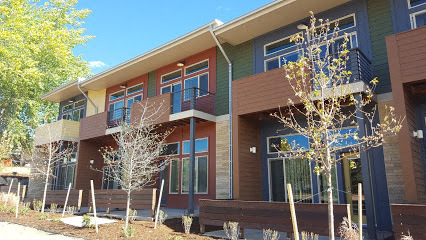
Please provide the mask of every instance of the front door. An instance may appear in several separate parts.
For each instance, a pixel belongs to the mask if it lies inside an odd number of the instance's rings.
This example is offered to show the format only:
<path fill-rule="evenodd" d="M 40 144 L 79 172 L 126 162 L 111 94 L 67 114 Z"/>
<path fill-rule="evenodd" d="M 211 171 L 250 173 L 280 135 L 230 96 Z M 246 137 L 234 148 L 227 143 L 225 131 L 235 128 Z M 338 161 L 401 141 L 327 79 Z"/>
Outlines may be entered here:
<path fill-rule="evenodd" d="M 358 192 L 358 183 L 363 183 L 362 176 L 361 163 L 361 159 L 354 154 L 350 154 L 352 155 L 347 156 L 347 159 L 343 160 L 344 172 L 345 185 L 346 197 L 346 204 L 350 204 L 351 208 L 352 216 L 352 221 L 358 224 L 359 220 L 358 199 L 359 199 Z M 365 197 L 363 192 L 362 201 L 362 217 L 363 225 L 367 223 L 365 212 Z M 353 168 L 350 167 L 350 161 L 354 162 L 355 167 Z"/>

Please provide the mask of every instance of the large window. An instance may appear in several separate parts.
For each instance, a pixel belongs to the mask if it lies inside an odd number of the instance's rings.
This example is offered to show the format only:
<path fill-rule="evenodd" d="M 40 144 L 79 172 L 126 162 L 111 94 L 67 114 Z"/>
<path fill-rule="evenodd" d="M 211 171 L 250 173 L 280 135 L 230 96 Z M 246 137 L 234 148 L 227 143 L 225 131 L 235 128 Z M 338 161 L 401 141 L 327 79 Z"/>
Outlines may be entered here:
<path fill-rule="evenodd" d="M 194 192 L 197 193 L 207 193 L 208 171 L 208 163 L 207 156 L 201 156 L 195 158 L 195 164 L 194 187 Z M 182 193 L 188 193 L 189 189 L 189 158 L 184 158 L 182 161 Z"/>
<path fill-rule="evenodd" d="M 207 152 L 208 150 L 208 138 L 204 138 L 202 139 L 196 139 L 195 144 L 195 152 L 198 153 L 203 152 Z M 183 144 L 183 154 L 189 154 L 190 152 L 190 142 L 188 141 L 184 141 Z"/>
<path fill-rule="evenodd" d="M 418 28 L 426 25 L 426 10 L 425 10 L 410 14 L 411 25 L 412 29 Z"/>
<path fill-rule="evenodd" d="M 281 67 L 290 62 L 295 62 L 302 56 L 303 52 L 302 50 L 297 50 L 292 52 L 284 54 L 280 56 L 269 59 L 265 61 L 265 71 L 267 71 L 275 69 Z"/>
<path fill-rule="evenodd" d="M 164 146 L 161 153 L 160 152 L 160 156 L 166 156 L 177 155 L 179 154 L 180 144 L 179 142 L 175 143 L 171 143 Z"/>
<path fill-rule="evenodd" d="M 105 166 L 103 169 L 103 180 L 102 189 L 121 189 L 121 186 L 113 179 L 116 177 L 113 172 L 113 171 L 117 171 L 118 166 L 116 165 L 108 165 L 110 166 Z"/>
<path fill-rule="evenodd" d="M 85 107 L 85 99 L 71 103 L 62 107 L 62 119 L 76 121 L 80 121 L 80 119 L 84 117 L 85 110 L 84 105 Z"/>
<path fill-rule="evenodd" d="M 195 93 L 195 97 L 203 96 L 208 94 L 208 82 L 209 80 L 208 73 L 205 73 L 200 75 L 184 80 L 184 88 L 188 90 L 185 90 L 184 99 L 185 100 L 189 100 L 193 98 Z M 200 90 L 195 91 L 191 91 L 192 89 L 190 88 L 199 88 Z"/>
<path fill-rule="evenodd" d="M 309 142 L 307 138 L 302 135 L 296 134 L 292 135 L 280 136 L 269 137 L 268 140 L 268 152 L 269 154 L 273 153 L 284 152 L 288 151 L 292 149 L 301 149 L 308 150 L 309 148 Z"/>
<path fill-rule="evenodd" d="M 57 190 L 61 190 L 68 189 L 70 182 L 71 184 L 71 190 L 73 187 L 75 171 L 76 161 L 77 156 L 76 153 L 72 153 L 69 157 L 64 157 L 60 163 L 55 166 L 54 172 L 55 178 L 53 178 L 53 189 Z"/>
<path fill-rule="evenodd" d="M 178 193 L 179 191 L 179 182 L 180 162 L 178 159 L 174 159 L 170 161 L 170 174 L 169 193 Z"/>
<path fill-rule="evenodd" d="M 264 54 L 265 56 L 282 50 L 292 47 L 296 46 L 294 41 L 292 41 L 292 37 L 293 37 L 297 35 L 301 35 L 302 33 L 303 32 L 299 32 L 299 33 L 289 36 L 271 43 L 265 45 L 264 50 Z"/>
<path fill-rule="evenodd" d="M 185 68 L 185 75 L 189 75 L 203 70 L 208 68 L 209 67 L 209 63 L 208 60 L 206 60 L 192 65 Z"/>
<path fill-rule="evenodd" d="M 413 8 L 424 4 L 426 3 L 426 0 L 407 0 L 408 2 L 409 8 Z"/>

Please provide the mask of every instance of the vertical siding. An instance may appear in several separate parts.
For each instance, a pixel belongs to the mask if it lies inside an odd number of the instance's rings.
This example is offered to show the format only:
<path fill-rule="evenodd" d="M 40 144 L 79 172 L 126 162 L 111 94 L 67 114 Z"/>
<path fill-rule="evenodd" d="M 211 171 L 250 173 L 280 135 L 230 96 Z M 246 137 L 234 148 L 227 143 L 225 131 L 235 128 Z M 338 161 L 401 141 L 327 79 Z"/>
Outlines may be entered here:
<path fill-rule="evenodd" d="M 147 97 L 150 98 L 155 96 L 156 80 L 156 71 L 153 71 L 148 73 L 148 92 Z"/>
<path fill-rule="evenodd" d="M 227 44 L 223 44 L 224 49 L 226 53 L 230 59 L 233 66 L 233 80 L 235 80 L 249 76 L 253 74 L 253 44 L 251 40 L 244 43 L 234 46 Z M 229 107 L 228 102 L 229 98 L 228 89 L 228 65 L 224 57 L 219 48 L 216 48 L 217 73 L 216 80 L 216 109 L 217 115 L 221 115 L 229 113 Z"/>
<path fill-rule="evenodd" d="M 372 49 L 373 57 L 373 64 L 374 68 L 375 76 L 377 76 L 379 81 L 377 88 L 377 93 L 384 93 L 392 91 L 391 86 L 387 56 L 385 37 L 393 34 L 393 28 L 391 11 L 390 0 L 367 0 L 368 19 L 370 24 L 370 32 Z"/>

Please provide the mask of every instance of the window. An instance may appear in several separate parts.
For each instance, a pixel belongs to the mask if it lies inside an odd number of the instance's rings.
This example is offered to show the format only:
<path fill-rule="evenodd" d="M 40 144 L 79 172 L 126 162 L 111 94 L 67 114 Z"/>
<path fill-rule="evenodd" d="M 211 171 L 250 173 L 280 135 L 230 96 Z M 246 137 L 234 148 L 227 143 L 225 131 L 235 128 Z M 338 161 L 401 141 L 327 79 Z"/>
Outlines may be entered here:
<path fill-rule="evenodd" d="M 67 112 L 69 113 L 66 113 L 62 115 L 62 119 L 67 120 L 72 120 L 73 119 L 72 114 L 72 112 Z"/>
<path fill-rule="evenodd" d="M 143 84 L 141 84 L 127 88 L 127 95 L 129 95 L 139 92 L 143 91 Z"/>
<path fill-rule="evenodd" d="M 264 56 L 283 50 L 297 45 L 296 44 L 294 41 L 291 41 L 291 38 L 297 35 L 301 35 L 303 33 L 301 32 L 298 33 L 293 35 L 265 45 L 264 50 Z"/>
<path fill-rule="evenodd" d="M 71 184 L 71 189 L 73 188 L 74 176 L 75 168 L 75 164 L 69 164 L 65 165 L 61 165 L 60 168 L 60 177 L 59 184 L 57 187 L 57 188 L 62 189 L 68 189 L 70 182 Z"/>
<path fill-rule="evenodd" d="M 204 138 L 202 139 L 196 139 L 195 144 L 195 151 L 196 153 L 203 152 L 207 152 L 208 150 L 208 138 Z M 188 141 L 184 141 L 183 144 L 183 154 L 189 154 L 190 148 L 190 142 Z"/>
<path fill-rule="evenodd" d="M 426 3 L 426 0 L 408 0 L 408 2 L 409 8 L 413 8 Z"/>
<path fill-rule="evenodd" d="M 412 29 L 418 28 L 426 25 L 426 10 L 422 10 L 424 11 L 415 12 L 417 13 L 410 14 L 411 25 Z"/>
<path fill-rule="evenodd" d="M 123 111 L 118 110 L 124 108 L 124 100 L 122 100 L 110 104 L 109 107 L 109 120 L 120 119 L 123 117 Z"/>
<path fill-rule="evenodd" d="M 138 102 L 142 100 L 142 95 L 138 95 L 127 99 L 127 107 L 130 108 L 131 108 L 132 104 L 136 102 Z"/>
<path fill-rule="evenodd" d="M 194 64 L 185 68 L 185 75 L 189 75 L 199 71 L 201 71 L 208 68 L 209 67 L 209 63 L 208 60 L 206 60 L 199 63 Z"/>
<path fill-rule="evenodd" d="M 80 109 L 73 111 L 72 118 L 73 121 L 80 121 L 80 119 L 84 117 L 84 109 Z"/>
<path fill-rule="evenodd" d="M 170 161 L 170 180 L 169 189 L 169 193 L 178 193 L 179 189 L 179 171 L 180 173 L 179 164 L 179 160 L 175 159 Z"/>
<path fill-rule="evenodd" d="M 351 146 L 357 144 L 358 142 L 357 128 L 355 127 L 350 127 L 348 128 L 343 128 L 341 129 L 335 134 L 333 132 L 329 131 L 330 136 L 333 135 L 332 137 L 334 138 L 335 142 L 332 143 L 333 147 L 340 147 Z"/>
<path fill-rule="evenodd" d="M 198 88 L 195 92 L 195 97 L 203 96 L 208 94 L 208 73 L 204 73 L 206 74 L 199 75 L 188 79 L 185 79 L 184 83 L 185 89 L 187 89 L 184 94 L 184 100 L 189 100 L 193 98 L 194 98 L 194 92 L 190 91 L 194 89 L 190 89 L 192 88 Z"/>
<path fill-rule="evenodd" d="M 69 104 L 63 107 L 62 112 L 66 112 L 72 110 L 73 106 L 72 102 L 71 104 Z"/>
<path fill-rule="evenodd" d="M 121 189 L 121 186 L 115 181 L 114 180 L 114 175 L 113 170 L 117 171 L 118 166 L 114 165 L 109 165 L 111 166 L 105 166 L 103 169 L 103 180 L 102 189 Z"/>
<path fill-rule="evenodd" d="M 110 94 L 109 100 L 112 101 L 122 97 L 124 97 L 124 91 L 126 90 L 120 90 L 120 91 Z"/>
<path fill-rule="evenodd" d="M 180 70 L 178 70 L 173 72 L 162 76 L 161 78 L 161 82 L 164 83 L 180 78 L 182 75 L 182 71 Z"/>
<path fill-rule="evenodd" d="M 199 193 L 207 193 L 208 173 L 208 165 L 207 156 L 203 156 L 201 157 L 196 157 L 195 160 L 195 164 L 194 187 L 194 192 Z M 189 190 L 189 158 L 184 158 L 182 161 L 182 193 L 187 193 Z"/>
<path fill-rule="evenodd" d="M 161 151 L 160 156 L 164 156 L 177 155 L 179 154 L 180 143 L 178 142 L 176 143 L 171 143 L 164 146 L 162 152 Z"/>
<path fill-rule="evenodd" d="M 291 148 L 295 149 L 299 148 L 303 148 L 304 150 L 308 150 L 309 148 L 309 142 L 307 138 L 305 136 L 297 134 L 293 134 L 295 135 L 278 136 L 274 137 L 269 137 L 268 140 L 268 152 L 269 154 L 273 153 L 277 153 L 279 151 L 287 151 Z"/>
<path fill-rule="evenodd" d="M 355 22 L 355 15 L 353 14 L 346 16 L 330 22 L 330 31 L 334 31 L 335 25 L 338 24 L 339 31 L 342 30 L 352 27 L 354 27 L 356 23 Z"/>
<path fill-rule="evenodd" d="M 265 61 L 265 71 L 267 71 L 275 69 L 281 67 L 289 62 L 295 62 L 302 56 L 303 52 L 303 50 L 295 50 L 297 51 L 290 52 L 275 58 L 269 59 Z"/>
<path fill-rule="evenodd" d="M 326 174 L 323 172 L 319 175 L 317 175 L 318 179 L 318 191 L 320 194 L 320 202 L 323 203 L 328 203 L 327 188 L 328 190 Z M 333 201 L 335 204 L 339 203 L 338 193 L 339 189 L 338 190 L 337 175 L 337 171 L 334 164 L 331 170 L 332 174 L 332 182 L 333 190 L 332 188 Z"/>
<path fill-rule="evenodd" d="M 74 103 L 74 108 L 76 108 L 84 106 L 85 102 L 85 100 L 81 100 Z"/>

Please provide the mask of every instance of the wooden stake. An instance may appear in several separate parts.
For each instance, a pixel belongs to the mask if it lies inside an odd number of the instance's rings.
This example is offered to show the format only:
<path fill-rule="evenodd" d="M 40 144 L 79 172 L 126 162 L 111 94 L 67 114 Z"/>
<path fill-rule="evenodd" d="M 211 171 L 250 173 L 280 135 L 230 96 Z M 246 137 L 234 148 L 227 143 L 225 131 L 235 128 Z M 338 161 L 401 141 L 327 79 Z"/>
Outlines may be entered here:
<path fill-rule="evenodd" d="M 292 221 L 294 235 L 294 239 L 297 240 L 299 240 L 299 234 L 298 229 L 297 222 L 294 205 L 293 195 L 291 185 L 292 184 L 288 183 L 287 186 L 288 193 L 290 206 Z"/>
<path fill-rule="evenodd" d="M 10 185 L 8 191 L 8 195 L 6 196 L 6 200 L 4 206 L 6 206 L 8 201 L 9 196 L 13 182 L 14 179 L 12 179 L 10 183 Z"/>
<path fill-rule="evenodd" d="M 352 228 L 351 212 L 351 208 L 350 204 L 347 204 L 347 213 L 348 217 L 349 227 Z"/>
<path fill-rule="evenodd" d="M 22 198 L 22 200 L 23 202 L 26 194 L 27 186 L 25 185 L 23 185 Z"/>
<path fill-rule="evenodd" d="M 79 213 L 81 208 L 82 198 L 83 190 L 79 190 L 78 206 L 78 208 Z"/>
<path fill-rule="evenodd" d="M 16 218 L 18 217 L 18 213 L 20 200 L 20 182 L 18 182 L 17 196 L 16 211 Z"/>
<path fill-rule="evenodd" d="M 358 183 L 358 209 L 359 227 L 359 240 L 361 240 L 363 239 L 362 232 L 362 184 L 360 183 Z"/>
<path fill-rule="evenodd" d="M 97 223 L 96 208 L 95 200 L 94 187 L 93 180 L 90 180 L 91 185 L 92 199 L 93 206 L 94 216 L 95 225 L 96 229 L 96 233 L 98 233 L 98 227 Z"/>
<path fill-rule="evenodd" d="M 164 179 L 162 179 L 160 190 L 159 199 L 158 201 L 156 214 L 155 219 L 155 224 L 154 229 L 156 229 L 157 225 L 157 224 L 159 213 L 161 203 L 162 195 L 164 184 Z"/>
<path fill-rule="evenodd" d="M 71 187 L 71 183 L 70 181 L 67 193 L 65 202 L 63 210 L 62 217 L 64 217 L 65 212 L 67 204 L 68 204 L 69 195 Z"/>

